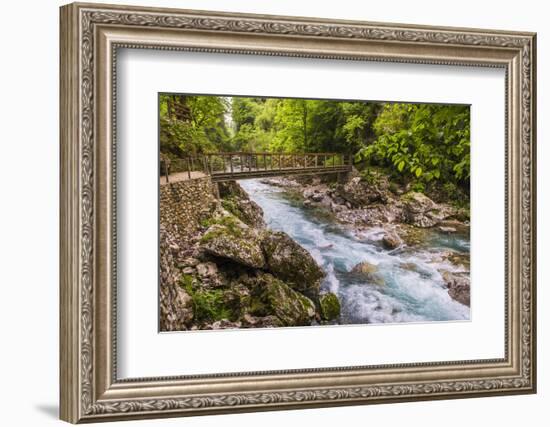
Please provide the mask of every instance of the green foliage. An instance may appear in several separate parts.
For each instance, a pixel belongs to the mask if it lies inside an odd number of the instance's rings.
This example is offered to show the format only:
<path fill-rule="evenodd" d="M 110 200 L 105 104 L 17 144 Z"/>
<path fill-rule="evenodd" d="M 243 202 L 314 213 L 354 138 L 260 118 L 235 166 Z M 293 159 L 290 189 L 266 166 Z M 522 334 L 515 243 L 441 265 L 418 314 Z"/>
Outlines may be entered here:
<path fill-rule="evenodd" d="M 193 311 L 195 320 L 199 322 L 209 322 L 232 318 L 233 314 L 231 310 L 227 308 L 224 299 L 224 292 L 220 289 L 204 289 L 199 286 L 195 286 L 195 281 L 193 276 L 184 274 L 180 279 L 180 286 L 182 286 L 191 297 L 193 304 Z"/>
<path fill-rule="evenodd" d="M 317 152 L 328 152 L 353 153 L 360 149 L 368 140 L 373 138 L 372 124 L 380 107 L 377 103 L 357 102 L 348 102 L 325 100 L 244 98 L 235 97 L 232 101 L 232 114 L 236 131 L 232 146 L 239 150 L 281 152 L 286 153 Z"/>
<path fill-rule="evenodd" d="M 320 309 L 321 315 L 323 319 L 328 321 L 337 319 L 340 314 L 341 308 L 340 302 L 338 298 L 334 293 L 330 292 L 330 293 L 325 294 L 320 297 Z"/>
<path fill-rule="evenodd" d="M 425 193 L 426 189 L 425 184 L 422 182 L 416 182 L 411 186 L 411 190 L 414 192 Z"/>
<path fill-rule="evenodd" d="M 261 108 L 260 102 L 261 103 L 265 102 L 260 98 L 233 97 L 231 103 L 231 109 L 232 119 L 238 132 L 242 126 L 247 124 L 253 126 L 256 118 Z"/>
<path fill-rule="evenodd" d="M 194 96 L 162 94 L 159 97 L 160 145 L 160 151 L 169 157 L 178 158 L 188 154 L 212 152 L 229 148 L 231 134 L 225 123 L 225 114 L 228 108 L 228 101 L 225 97 L 207 96 Z"/>
<path fill-rule="evenodd" d="M 213 219 L 211 218 L 202 218 L 201 220 L 200 218 L 199 224 L 204 228 L 209 228 L 213 223 Z"/>
<path fill-rule="evenodd" d="M 243 151 L 285 153 L 334 152 L 346 155 L 353 154 L 356 166 L 360 169 L 380 168 L 391 180 L 402 184 L 411 183 L 415 191 L 433 191 L 459 199 L 468 198 L 470 179 L 470 113 L 469 106 L 299 99 L 287 98 L 281 99 L 269 98 L 171 95 L 163 94 L 159 99 L 161 152 L 170 157 L 180 157 L 192 153 L 214 153 L 220 151 Z M 221 158 L 213 156 L 211 166 L 217 171 L 225 166 Z M 333 165 L 333 158 L 328 158 L 324 164 Z M 450 187 L 443 188 L 446 184 L 451 184 L 459 190 L 455 191 Z M 340 164 L 340 158 L 336 158 L 335 164 Z"/>
<path fill-rule="evenodd" d="M 372 186 L 377 186 L 380 181 L 382 176 L 388 174 L 387 170 L 377 167 L 370 167 L 363 169 L 360 173 L 361 181 L 365 182 Z"/>
<path fill-rule="evenodd" d="M 194 278 L 192 275 L 187 274 L 183 274 L 180 278 L 180 286 L 186 290 L 193 286 Z"/>
<path fill-rule="evenodd" d="M 328 167 L 329 166 L 341 166 L 343 163 L 343 157 L 341 156 L 330 156 L 332 157 L 328 157 L 324 162 L 324 165 Z"/>
<path fill-rule="evenodd" d="M 238 217 L 239 213 L 240 213 L 237 205 L 233 197 L 222 198 L 221 203 L 223 208 L 232 214 Z"/>
<path fill-rule="evenodd" d="M 417 182 L 419 188 L 432 181 L 449 182 L 469 188 L 470 168 L 470 115 L 468 106 L 414 104 L 385 104 L 374 122 L 373 127 L 377 137 L 374 142 L 360 151 L 360 158 L 370 163 L 393 168 L 394 171 Z"/>

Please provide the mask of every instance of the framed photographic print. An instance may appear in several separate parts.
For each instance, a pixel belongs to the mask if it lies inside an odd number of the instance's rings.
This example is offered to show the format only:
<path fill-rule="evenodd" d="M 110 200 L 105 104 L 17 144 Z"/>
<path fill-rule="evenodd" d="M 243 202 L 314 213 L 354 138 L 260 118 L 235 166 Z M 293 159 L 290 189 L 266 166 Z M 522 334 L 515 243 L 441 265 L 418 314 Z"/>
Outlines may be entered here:
<path fill-rule="evenodd" d="M 535 34 L 528 33 L 88 4 L 73 4 L 61 7 L 61 410 L 61 418 L 72 423 L 82 422 L 529 393 L 536 392 L 535 121 Z"/>

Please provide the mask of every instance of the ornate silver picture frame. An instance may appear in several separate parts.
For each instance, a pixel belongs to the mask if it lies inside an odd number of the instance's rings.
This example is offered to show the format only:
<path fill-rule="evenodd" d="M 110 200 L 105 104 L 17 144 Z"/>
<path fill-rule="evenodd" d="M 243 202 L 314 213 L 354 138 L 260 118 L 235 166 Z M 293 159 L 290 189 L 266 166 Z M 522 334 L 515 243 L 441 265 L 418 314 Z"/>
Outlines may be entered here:
<path fill-rule="evenodd" d="M 76 3 L 61 7 L 60 120 L 61 149 L 60 256 L 60 418 L 70 423 L 286 409 L 530 393 L 536 392 L 536 131 L 535 126 L 536 36 L 530 33 L 346 21 Z M 505 159 L 505 262 L 504 357 L 497 359 L 336 367 L 169 377 L 121 379 L 117 376 L 116 289 L 117 245 L 116 222 L 116 72 L 117 50 L 123 48 L 273 56 L 456 66 L 498 67 L 505 71 Z"/>

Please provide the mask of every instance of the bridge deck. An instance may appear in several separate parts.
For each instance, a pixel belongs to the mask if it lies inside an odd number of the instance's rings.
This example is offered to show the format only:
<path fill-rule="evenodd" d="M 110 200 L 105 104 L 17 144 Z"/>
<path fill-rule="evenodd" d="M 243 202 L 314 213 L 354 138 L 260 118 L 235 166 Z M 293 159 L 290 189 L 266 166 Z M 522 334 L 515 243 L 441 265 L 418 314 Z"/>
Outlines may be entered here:
<path fill-rule="evenodd" d="M 214 182 L 263 177 L 281 176 L 290 175 L 300 175 L 323 174 L 349 172 L 349 166 L 336 166 L 334 167 L 324 167 L 296 168 L 264 169 L 256 168 L 243 171 L 232 172 L 228 171 L 224 172 L 215 172 L 211 174 L 211 177 Z"/>
<path fill-rule="evenodd" d="M 352 163 L 351 158 L 341 154 L 333 153 L 276 154 L 272 153 L 216 153 L 171 160 L 161 160 L 161 173 L 160 184 L 200 178 L 209 175 L 214 182 L 255 178 L 291 175 L 317 175 L 350 172 Z"/>

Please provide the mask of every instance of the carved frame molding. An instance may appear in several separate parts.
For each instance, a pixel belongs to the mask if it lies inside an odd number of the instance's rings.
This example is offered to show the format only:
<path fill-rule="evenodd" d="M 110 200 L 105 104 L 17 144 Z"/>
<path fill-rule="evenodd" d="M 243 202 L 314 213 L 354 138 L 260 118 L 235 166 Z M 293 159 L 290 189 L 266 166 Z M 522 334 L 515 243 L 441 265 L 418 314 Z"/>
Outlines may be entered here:
<path fill-rule="evenodd" d="M 533 393 L 536 387 L 535 294 L 536 201 L 535 168 L 535 34 L 527 33 L 431 27 L 300 18 L 86 4 L 71 4 L 61 8 L 61 266 L 61 358 L 61 419 L 74 422 L 200 414 L 489 395 L 503 393 Z M 338 59 L 501 67 L 507 72 L 507 96 L 506 255 L 506 358 L 493 360 L 268 372 L 173 378 L 148 378 L 124 381 L 116 380 L 116 228 L 116 201 L 114 140 L 116 127 L 116 51 L 120 47 L 308 57 Z"/>

